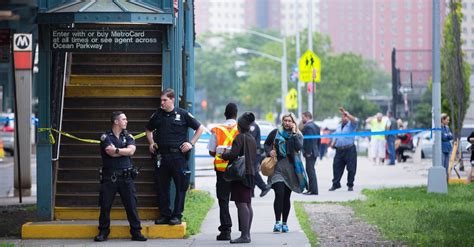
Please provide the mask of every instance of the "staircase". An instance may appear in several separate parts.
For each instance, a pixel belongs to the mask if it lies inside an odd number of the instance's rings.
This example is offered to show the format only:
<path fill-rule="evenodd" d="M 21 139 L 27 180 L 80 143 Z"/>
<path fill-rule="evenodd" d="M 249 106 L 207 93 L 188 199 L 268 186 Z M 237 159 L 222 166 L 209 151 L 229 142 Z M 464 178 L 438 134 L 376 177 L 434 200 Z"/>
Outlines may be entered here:
<path fill-rule="evenodd" d="M 72 54 L 71 73 L 65 95 L 62 126 L 62 130 L 80 138 L 98 140 L 102 134 L 111 127 L 110 116 L 113 111 L 119 110 L 124 112 L 128 119 L 128 131 L 133 135 L 143 132 L 150 116 L 158 107 L 160 103 L 159 97 L 161 90 L 161 54 L 79 54 Z M 98 204 L 100 184 L 98 170 L 102 165 L 99 144 L 88 143 L 62 136 L 61 140 L 60 153 L 55 183 L 55 219 L 69 219 L 88 218 L 97 219 L 99 212 Z M 137 189 L 138 203 L 140 214 L 143 218 L 156 218 L 158 210 L 153 178 L 153 168 L 151 164 L 146 138 L 136 139 L 137 150 L 132 158 L 134 165 L 141 168 L 141 173 L 135 181 Z M 118 195 L 114 202 L 115 211 L 124 211 Z M 124 212 L 112 217 L 116 219 L 126 219 Z M 95 213 L 88 217 L 81 214 L 84 210 Z M 77 212 L 69 215 L 64 212 Z M 148 210 L 148 215 L 143 214 Z"/>

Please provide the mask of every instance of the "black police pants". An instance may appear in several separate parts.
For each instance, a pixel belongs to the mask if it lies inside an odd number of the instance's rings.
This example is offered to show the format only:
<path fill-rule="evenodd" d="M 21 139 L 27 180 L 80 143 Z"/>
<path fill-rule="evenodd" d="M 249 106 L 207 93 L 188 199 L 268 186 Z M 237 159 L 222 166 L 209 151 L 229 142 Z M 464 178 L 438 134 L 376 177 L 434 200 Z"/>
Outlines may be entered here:
<path fill-rule="evenodd" d="M 315 169 L 315 165 L 317 158 L 318 157 L 311 156 L 309 157 L 305 157 L 306 163 L 306 171 L 308 176 L 309 188 L 309 192 L 316 194 L 318 194 L 318 186 L 316 173 Z"/>
<path fill-rule="evenodd" d="M 216 171 L 216 193 L 218 201 L 219 207 L 220 225 L 217 229 L 222 232 L 227 231 L 231 231 L 232 226 L 232 222 L 229 210 L 229 206 L 231 187 L 231 182 L 226 181 L 223 177 L 225 172 Z"/>
<path fill-rule="evenodd" d="M 102 233 L 110 233 L 110 213 L 116 193 L 118 192 L 121 198 L 123 204 L 125 208 L 127 216 L 130 226 L 130 232 L 132 236 L 140 233 L 141 228 L 139 216 L 137 210 L 137 204 L 136 189 L 133 180 L 129 178 L 124 179 L 120 178 L 113 182 L 108 178 L 104 178 L 101 184 L 99 201 L 100 205 L 99 230 Z"/>
<path fill-rule="evenodd" d="M 344 172 L 344 168 L 346 168 L 348 172 L 347 181 L 347 187 L 354 187 L 354 180 L 356 172 L 357 166 L 357 154 L 355 144 L 351 147 L 346 149 L 338 150 L 336 148 L 336 152 L 333 163 L 333 178 L 332 182 L 334 187 L 341 187 L 340 181 Z"/>
<path fill-rule="evenodd" d="M 158 195 L 158 201 L 161 217 L 169 218 L 174 217 L 181 219 L 184 208 L 185 198 L 186 192 L 189 186 L 189 176 L 187 176 L 187 161 L 182 153 L 172 153 L 170 154 L 162 154 L 161 157 L 160 167 L 155 169 L 155 181 L 157 185 Z M 170 186 L 171 178 L 173 179 L 176 189 L 176 193 L 174 203 L 173 213 L 170 208 Z"/>

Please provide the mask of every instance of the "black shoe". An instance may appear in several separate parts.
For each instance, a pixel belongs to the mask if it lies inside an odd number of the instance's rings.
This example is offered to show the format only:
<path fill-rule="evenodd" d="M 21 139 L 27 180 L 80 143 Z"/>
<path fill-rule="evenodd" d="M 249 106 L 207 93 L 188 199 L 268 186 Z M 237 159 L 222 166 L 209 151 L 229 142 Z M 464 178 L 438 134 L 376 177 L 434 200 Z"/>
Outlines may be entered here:
<path fill-rule="evenodd" d="M 133 235 L 131 239 L 133 241 L 147 241 L 147 238 L 145 237 L 141 234 L 135 234 L 137 235 Z"/>
<path fill-rule="evenodd" d="M 337 186 L 333 186 L 328 190 L 330 191 L 334 191 L 342 187 L 339 187 L 341 186 L 335 187 Z"/>
<path fill-rule="evenodd" d="M 169 222 L 169 218 L 165 217 L 160 217 L 159 219 L 155 220 L 155 224 L 158 225 L 168 224 Z"/>
<path fill-rule="evenodd" d="M 318 195 L 318 193 L 310 192 L 312 191 L 307 191 L 302 194 L 307 195 Z"/>
<path fill-rule="evenodd" d="M 217 234 L 216 240 L 219 241 L 225 241 L 223 240 L 227 241 L 231 240 L 231 232 L 229 231 L 222 231 L 218 236 Z"/>
<path fill-rule="evenodd" d="M 353 191 L 353 187 L 348 187 L 348 191 Z"/>
<path fill-rule="evenodd" d="M 260 197 L 264 197 L 271 189 L 272 188 L 268 187 L 263 190 L 262 191 L 260 194 Z"/>
<path fill-rule="evenodd" d="M 103 233 L 99 233 L 94 239 L 95 242 L 100 242 L 107 241 L 108 235 L 109 234 Z"/>
<path fill-rule="evenodd" d="M 170 225 L 179 225 L 181 224 L 181 220 L 179 218 L 175 217 L 174 217 L 172 218 L 168 221 L 169 226 Z"/>
<path fill-rule="evenodd" d="M 250 240 L 252 239 L 248 238 L 239 237 L 239 238 L 231 240 L 230 241 L 231 244 L 242 243 L 249 243 L 252 241 Z"/>

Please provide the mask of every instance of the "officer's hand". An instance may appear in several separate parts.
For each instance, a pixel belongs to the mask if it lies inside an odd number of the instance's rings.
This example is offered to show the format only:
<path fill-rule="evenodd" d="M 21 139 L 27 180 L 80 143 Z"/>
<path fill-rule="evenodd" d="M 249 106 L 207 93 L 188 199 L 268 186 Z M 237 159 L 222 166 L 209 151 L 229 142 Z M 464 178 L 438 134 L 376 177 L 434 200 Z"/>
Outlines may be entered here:
<path fill-rule="evenodd" d="M 149 145 L 149 150 L 151 154 L 155 154 L 156 152 L 156 144 L 154 143 Z"/>
<path fill-rule="evenodd" d="M 192 144 L 188 142 L 184 142 L 180 147 L 181 152 L 184 153 L 185 153 L 191 150 L 192 148 Z"/>
<path fill-rule="evenodd" d="M 113 156 L 115 153 L 116 147 L 112 144 L 111 144 L 105 148 L 105 152 L 110 156 Z"/>

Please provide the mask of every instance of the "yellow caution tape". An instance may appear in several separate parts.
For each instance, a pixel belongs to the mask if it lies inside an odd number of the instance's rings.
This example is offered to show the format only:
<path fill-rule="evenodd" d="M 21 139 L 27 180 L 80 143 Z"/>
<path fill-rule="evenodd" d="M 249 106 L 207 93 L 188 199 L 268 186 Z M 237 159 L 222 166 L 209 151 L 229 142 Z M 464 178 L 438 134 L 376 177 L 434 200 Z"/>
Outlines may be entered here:
<path fill-rule="evenodd" d="M 70 138 L 73 139 L 83 142 L 90 143 L 98 144 L 101 142 L 98 140 L 88 139 L 80 138 L 65 132 L 57 130 L 53 128 L 38 128 L 38 132 L 44 132 L 48 131 L 49 133 L 50 144 L 55 144 L 55 140 L 53 135 L 52 133 L 53 131 Z M 146 135 L 145 131 L 134 136 L 133 137 L 134 139 L 138 139 L 143 137 Z"/>

